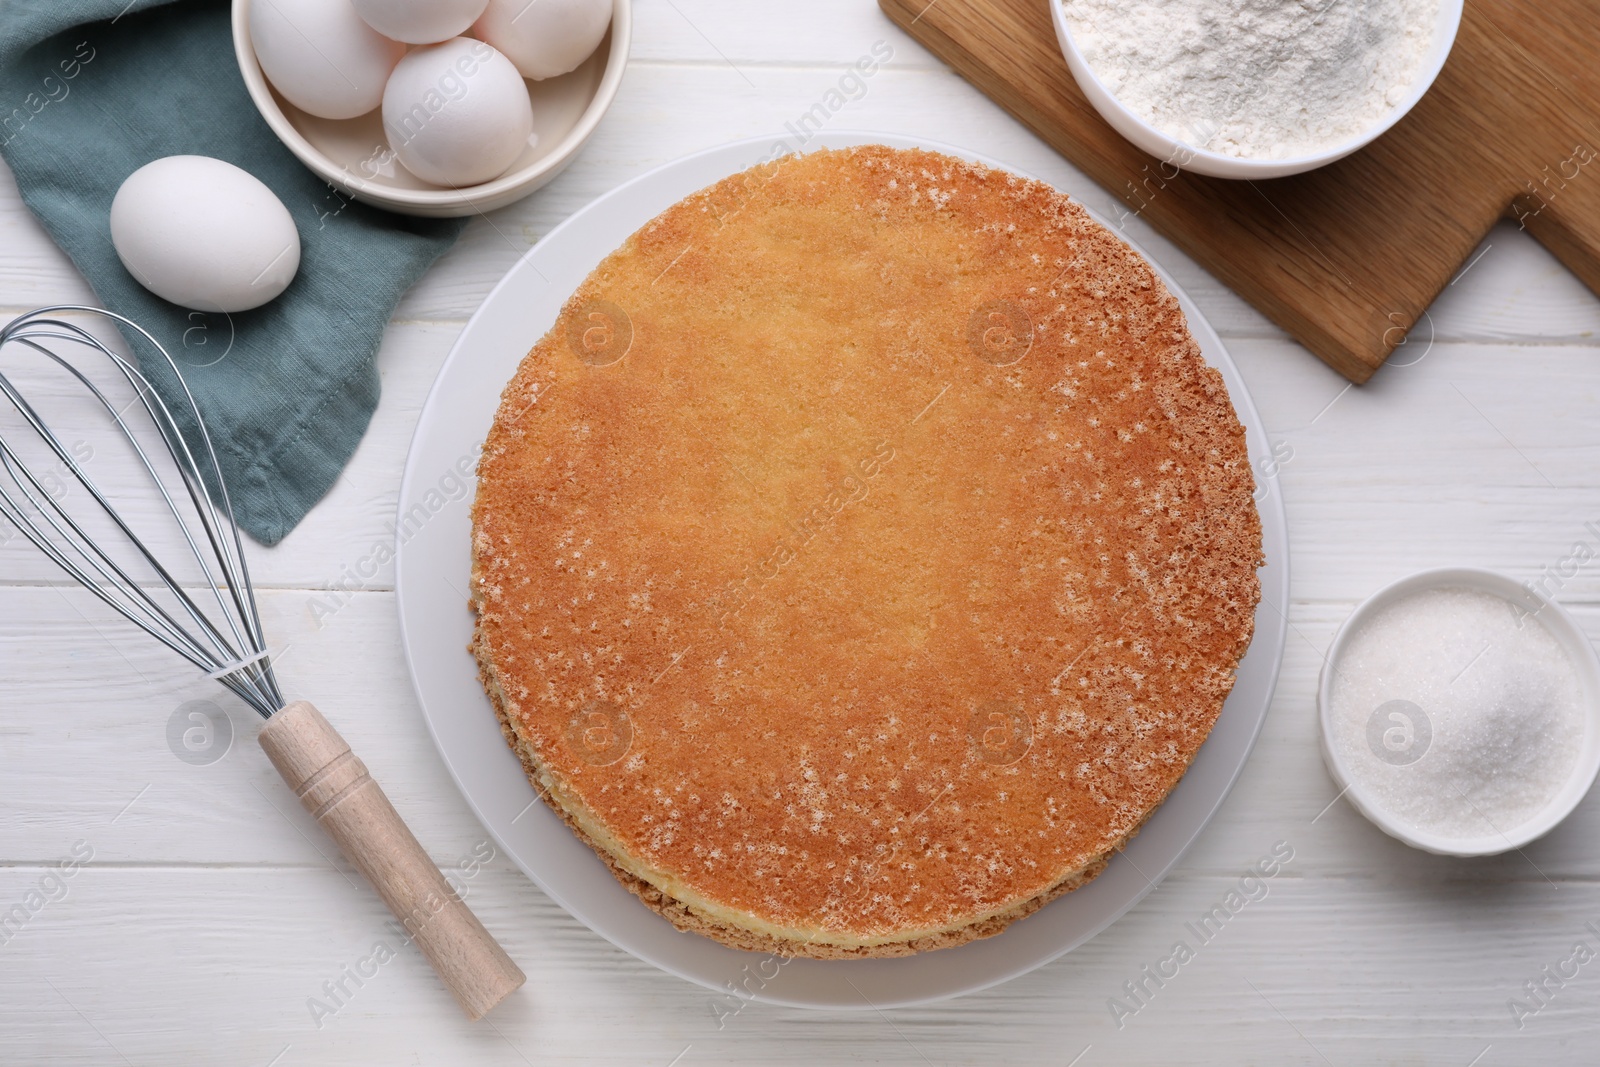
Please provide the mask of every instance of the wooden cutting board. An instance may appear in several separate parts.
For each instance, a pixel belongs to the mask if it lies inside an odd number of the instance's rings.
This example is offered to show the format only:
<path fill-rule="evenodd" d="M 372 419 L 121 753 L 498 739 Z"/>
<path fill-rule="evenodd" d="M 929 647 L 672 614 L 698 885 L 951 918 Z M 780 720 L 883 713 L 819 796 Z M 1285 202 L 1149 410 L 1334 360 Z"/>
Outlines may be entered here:
<path fill-rule="evenodd" d="M 1515 218 L 1593 290 L 1600 291 L 1600 5 L 1592 0 L 1468 0 L 1455 48 L 1434 86 L 1408 116 L 1370 146 L 1336 163 L 1300 176 L 1258 181 L 1225 180 L 1184 173 L 1132 146 L 1103 121 L 1076 86 L 1057 45 L 1047 0 L 879 0 L 890 18 L 1036 132 L 1136 213 L 1340 372 L 1359 384 L 1372 375 L 1500 217 Z"/>

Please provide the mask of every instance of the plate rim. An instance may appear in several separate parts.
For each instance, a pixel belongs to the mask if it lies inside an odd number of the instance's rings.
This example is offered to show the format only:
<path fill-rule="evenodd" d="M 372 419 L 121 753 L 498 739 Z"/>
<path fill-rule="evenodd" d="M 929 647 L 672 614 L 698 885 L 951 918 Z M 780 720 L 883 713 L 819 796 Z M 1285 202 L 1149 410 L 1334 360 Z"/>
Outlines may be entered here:
<path fill-rule="evenodd" d="M 587 908 L 573 905 L 505 840 L 507 827 L 489 814 L 459 769 L 433 711 L 418 668 L 420 634 L 414 633 L 407 613 L 409 556 L 402 526 L 419 479 L 419 452 L 440 413 L 448 383 L 461 362 L 471 358 L 465 350 L 492 307 L 522 281 L 524 272 L 546 253 L 571 229 L 636 192 L 721 155 L 736 161 L 723 177 L 753 164 L 762 148 L 787 144 L 785 137 L 769 134 L 724 143 L 669 160 L 612 188 L 568 216 L 535 244 L 493 286 L 453 342 L 422 405 L 408 447 L 396 510 L 395 537 L 395 593 L 402 648 L 416 698 L 433 744 L 462 797 L 485 830 L 517 868 L 572 917 L 616 947 L 657 968 L 731 1000 L 827 1010 L 867 1010 L 928 1004 L 989 989 L 1046 965 L 1103 933 L 1154 890 L 1206 829 L 1232 790 L 1249 759 L 1275 696 L 1286 642 L 1290 559 L 1286 517 L 1276 469 L 1260 446 L 1271 448 L 1266 429 L 1237 366 L 1222 339 L 1179 284 L 1144 247 L 1076 197 L 1072 201 L 1141 256 L 1162 279 L 1179 302 L 1206 362 L 1224 375 L 1235 413 L 1246 430 L 1252 468 L 1258 487 L 1256 503 L 1262 521 L 1264 565 L 1258 569 L 1262 590 L 1251 643 L 1240 663 L 1239 678 L 1253 651 L 1270 659 L 1262 668 L 1264 690 L 1251 694 L 1250 708 L 1236 711 L 1229 720 L 1232 763 L 1222 769 L 1201 801 L 1205 810 L 1181 844 L 1167 854 L 1153 879 L 1140 874 L 1146 884 L 1129 893 L 1088 929 L 1042 955 L 1032 954 L 1020 964 L 939 991 L 900 997 L 882 994 L 870 1001 L 861 993 L 860 1000 L 788 995 L 763 983 L 758 991 L 721 984 L 603 928 Z M 971 150 L 925 138 L 874 131 L 840 130 L 816 133 L 802 146 L 807 150 L 875 144 L 940 152 L 1030 179 L 1027 172 Z M 974 947 L 1000 943 L 1003 934 L 932 953 L 880 960 L 817 961 L 799 960 L 793 962 L 834 968 L 886 964 L 914 967 L 931 959 L 953 960 Z M 1198 779 L 1194 771 L 1240 690 L 1238 680 L 1209 736 L 1186 772 L 1127 848 L 1151 839 L 1150 831 L 1186 782 Z M 1031 925 L 1052 908 L 1058 908 L 1109 877 L 1110 867 L 1085 888 L 1059 898 L 1027 920 Z M 724 949 L 746 961 L 771 959 L 760 954 Z M 629 894 L 628 903 L 666 924 Z M 648 222 L 652 214 L 639 218 L 629 233 Z M 581 844 L 609 878 L 601 860 Z M 1277 589 L 1276 604 L 1269 599 L 1269 585 Z M 491 719 L 486 722 L 499 736 L 500 724 Z M 476 484 L 474 475 L 468 482 L 469 499 Z M 1277 613 L 1277 620 L 1262 617 L 1268 611 Z M 500 738 L 501 749 L 512 759 L 509 749 Z M 1234 738 L 1231 733 L 1242 729 L 1246 736 Z M 1024 924 L 1010 926 L 1013 935 Z"/>

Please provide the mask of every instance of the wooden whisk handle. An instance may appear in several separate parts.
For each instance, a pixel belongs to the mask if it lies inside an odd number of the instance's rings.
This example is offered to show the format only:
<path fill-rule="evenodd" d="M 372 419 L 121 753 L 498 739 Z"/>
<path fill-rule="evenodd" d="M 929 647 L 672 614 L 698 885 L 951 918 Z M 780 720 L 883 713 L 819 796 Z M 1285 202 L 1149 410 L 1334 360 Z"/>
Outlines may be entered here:
<path fill-rule="evenodd" d="M 453 890 L 343 738 L 310 702 L 298 701 L 272 716 L 259 733 L 260 744 L 287 784 L 338 845 L 343 853 L 368 879 L 468 1015 L 476 1021 L 525 982 L 525 976 Z"/>

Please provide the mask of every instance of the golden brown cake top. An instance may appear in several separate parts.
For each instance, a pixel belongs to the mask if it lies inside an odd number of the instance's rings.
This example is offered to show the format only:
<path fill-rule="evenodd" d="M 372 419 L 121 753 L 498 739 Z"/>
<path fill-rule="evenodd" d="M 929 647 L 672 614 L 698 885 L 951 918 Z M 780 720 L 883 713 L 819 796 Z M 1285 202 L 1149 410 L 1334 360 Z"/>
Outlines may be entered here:
<path fill-rule="evenodd" d="M 1039 894 L 1124 840 L 1173 787 L 1213 725 L 1251 634 L 1262 545 L 1243 433 L 1219 375 L 1204 364 L 1175 300 L 1138 255 L 1048 186 L 929 152 L 870 147 L 789 157 L 734 176 L 667 209 L 597 267 L 508 385 L 481 464 L 474 539 L 481 646 L 510 716 L 538 763 L 643 868 L 715 904 L 784 928 L 879 938 L 957 926 Z"/>

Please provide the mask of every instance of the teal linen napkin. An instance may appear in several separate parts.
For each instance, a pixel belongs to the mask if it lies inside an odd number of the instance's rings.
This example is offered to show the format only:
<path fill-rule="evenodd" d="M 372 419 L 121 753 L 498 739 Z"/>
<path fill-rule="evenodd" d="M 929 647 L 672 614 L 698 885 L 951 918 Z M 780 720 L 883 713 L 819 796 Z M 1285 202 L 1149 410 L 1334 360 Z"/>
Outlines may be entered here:
<path fill-rule="evenodd" d="M 380 384 L 374 361 L 383 329 L 402 294 L 459 235 L 465 221 L 408 218 L 356 203 L 313 175 L 277 140 L 248 97 L 233 53 L 228 4 L 219 0 L 0 0 L 0 150 L 14 173 L 24 201 L 82 272 L 106 307 L 142 324 L 177 358 L 214 439 L 240 527 L 269 546 L 281 540 L 330 488 L 359 442 L 377 403 Z M 300 271 L 286 293 L 263 307 L 232 315 L 191 313 L 142 289 L 117 260 L 109 235 L 109 207 L 127 175 L 153 159 L 176 154 L 207 155 L 233 163 L 265 182 L 289 208 L 303 245 Z M 178 385 L 157 359 L 141 359 L 142 368 L 165 393 Z"/>

